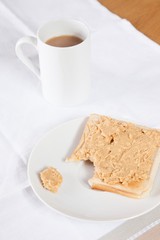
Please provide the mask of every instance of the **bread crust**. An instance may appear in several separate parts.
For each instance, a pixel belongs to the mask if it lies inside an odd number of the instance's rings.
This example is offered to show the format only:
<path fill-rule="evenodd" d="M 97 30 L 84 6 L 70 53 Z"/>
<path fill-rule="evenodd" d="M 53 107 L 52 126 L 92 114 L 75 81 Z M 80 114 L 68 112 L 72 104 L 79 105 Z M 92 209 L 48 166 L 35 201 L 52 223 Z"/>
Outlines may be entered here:
<path fill-rule="evenodd" d="M 122 195 L 127 197 L 134 198 L 138 199 L 143 198 L 149 195 L 149 191 L 142 192 L 140 195 L 139 193 L 139 195 L 133 192 L 131 192 L 127 191 L 127 187 L 125 190 L 125 188 L 121 189 L 116 187 L 118 186 L 111 185 L 113 186 L 104 183 L 98 179 L 91 179 L 88 181 L 92 189 L 104 191 L 111 192 L 113 193 Z"/>

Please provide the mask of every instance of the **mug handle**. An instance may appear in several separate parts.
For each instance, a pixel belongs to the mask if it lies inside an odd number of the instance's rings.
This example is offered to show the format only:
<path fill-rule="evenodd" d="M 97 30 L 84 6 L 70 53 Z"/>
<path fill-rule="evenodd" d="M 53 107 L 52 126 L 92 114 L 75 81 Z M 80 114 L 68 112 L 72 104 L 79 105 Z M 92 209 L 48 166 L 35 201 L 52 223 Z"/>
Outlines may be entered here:
<path fill-rule="evenodd" d="M 37 45 L 37 39 L 35 37 L 29 36 L 25 36 L 27 37 L 22 37 L 21 40 L 20 38 L 16 44 L 15 50 L 17 57 L 32 71 L 39 79 L 40 77 L 40 70 L 36 67 L 34 65 L 30 59 L 24 55 L 22 47 L 23 44 L 30 44 L 34 47 L 35 47 L 38 52 Z"/>

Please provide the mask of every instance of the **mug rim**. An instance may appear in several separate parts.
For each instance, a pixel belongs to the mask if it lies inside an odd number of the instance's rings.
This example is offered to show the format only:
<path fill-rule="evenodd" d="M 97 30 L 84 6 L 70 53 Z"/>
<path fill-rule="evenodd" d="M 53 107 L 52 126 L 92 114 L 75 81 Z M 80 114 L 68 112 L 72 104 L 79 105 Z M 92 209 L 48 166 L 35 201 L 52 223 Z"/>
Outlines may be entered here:
<path fill-rule="evenodd" d="M 36 35 L 38 40 L 43 44 L 48 47 L 60 49 L 65 49 L 72 48 L 82 45 L 90 36 L 90 32 L 88 26 L 83 22 L 79 20 L 75 19 L 66 18 L 64 19 L 65 18 L 61 19 L 53 20 L 48 21 L 43 24 L 38 28 L 37 33 Z M 86 36 L 81 43 L 71 46 L 63 47 L 54 46 L 50 45 L 43 41 L 40 37 L 40 33 L 41 29 L 45 27 L 45 25 L 49 24 L 50 23 L 55 23 L 58 22 L 74 22 L 82 24 L 85 29 L 87 30 L 87 34 Z"/>

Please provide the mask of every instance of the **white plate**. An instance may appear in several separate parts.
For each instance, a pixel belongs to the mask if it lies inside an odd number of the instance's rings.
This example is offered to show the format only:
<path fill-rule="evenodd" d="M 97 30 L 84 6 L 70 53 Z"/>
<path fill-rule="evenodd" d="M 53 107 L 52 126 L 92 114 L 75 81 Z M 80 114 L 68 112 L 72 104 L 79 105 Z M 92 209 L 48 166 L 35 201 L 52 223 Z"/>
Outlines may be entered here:
<path fill-rule="evenodd" d="M 115 194 L 101 191 L 91 190 L 87 182 L 87 181 L 93 174 L 93 165 L 86 162 L 77 162 L 69 163 L 65 162 L 65 158 L 69 155 L 78 143 L 87 119 L 88 118 L 79 118 L 61 125 L 47 133 L 34 148 L 29 159 L 28 168 L 28 175 L 31 186 L 38 197 L 41 201 L 53 209 L 57 210 L 57 211 L 69 216 L 85 220 L 104 221 L 111 221 L 115 220 L 128 219 L 144 214 L 157 206 L 160 202 L 160 170 L 157 176 L 151 195 L 145 199 L 132 199 Z M 63 177 L 63 182 L 58 192 L 59 193 L 52 193 L 44 189 L 41 184 L 39 177 L 39 172 L 47 166 L 53 166 L 59 170 Z"/>

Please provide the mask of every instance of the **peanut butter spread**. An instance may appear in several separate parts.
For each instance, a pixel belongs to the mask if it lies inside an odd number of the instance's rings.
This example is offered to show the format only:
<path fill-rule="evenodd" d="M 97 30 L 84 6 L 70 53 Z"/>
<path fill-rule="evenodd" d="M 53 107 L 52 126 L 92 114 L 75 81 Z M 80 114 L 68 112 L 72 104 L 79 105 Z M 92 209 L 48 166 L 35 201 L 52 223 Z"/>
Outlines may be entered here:
<path fill-rule="evenodd" d="M 87 123 L 83 134 L 80 143 L 71 156 L 70 159 L 81 160 L 89 160 L 93 162 L 95 169 L 95 176 L 99 178 L 106 183 L 111 184 L 116 184 L 131 185 L 148 179 L 149 177 L 154 158 L 158 149 L 160 146 L 160 131 L 156 130 L 139 127 L 131 123 L 124 122 L 112 119 L 108 117 L 99 115 L 91 115 Z"/>
<path fill-rule="evenodd" d="M 62 177 L 61 174 L 54 168 L 50 167 L 48 168 L 47 168 L 40 172 L 40 178 L 42 182 L 43 187 L 47 189 L 52 192 L 57 192 L 60 185 L 61 185 L 62 181 Z"/>

